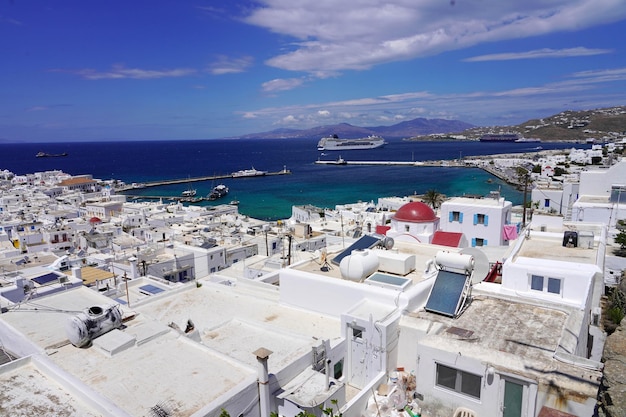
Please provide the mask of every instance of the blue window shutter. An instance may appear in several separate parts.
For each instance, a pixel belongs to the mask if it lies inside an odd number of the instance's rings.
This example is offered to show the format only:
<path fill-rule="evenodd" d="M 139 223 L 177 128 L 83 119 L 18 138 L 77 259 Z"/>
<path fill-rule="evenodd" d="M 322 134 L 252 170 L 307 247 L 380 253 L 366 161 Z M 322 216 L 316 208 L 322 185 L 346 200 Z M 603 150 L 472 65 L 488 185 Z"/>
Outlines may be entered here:
<path fill-rule="evenodd" d="M 476 238 L 472 238 L 471 244 L 473 248 L 474 247 L 476 246 Z"/>
<path fill-rule="evenodd" d="M 483 246 L 487 246 L 488 244 L 488 243 L 487 239 L 484 239 L 483 242 Z"/>
<path fill-rule="evenodd" d="M 544 207 L 548 208 L 546 207 L 550 207 L 550 201 L 549 199 L 545 199 L 544 206 Z"/>
<path fill-rule="evenodd" d="M 473 219 L 473 223 L 475 226 L 478 222 L 478 214 L 474 214 Z"/>
<path fill-rule="evenodd" d="M 459 213 L 459 223 L 462 223 L 463 221 L 463 213 Z"/>
<path fill-rule="evenodd" d="M 453 220 L 453 212 L 451 212 L 453 211 L 449 212 L 449 222 L 452 222 Z"/>
<path fill-rule="evenodd" d="M 488 215 L 485 215 L 484 220 L 484 225 L 487 226 L 488 224 Z"/>

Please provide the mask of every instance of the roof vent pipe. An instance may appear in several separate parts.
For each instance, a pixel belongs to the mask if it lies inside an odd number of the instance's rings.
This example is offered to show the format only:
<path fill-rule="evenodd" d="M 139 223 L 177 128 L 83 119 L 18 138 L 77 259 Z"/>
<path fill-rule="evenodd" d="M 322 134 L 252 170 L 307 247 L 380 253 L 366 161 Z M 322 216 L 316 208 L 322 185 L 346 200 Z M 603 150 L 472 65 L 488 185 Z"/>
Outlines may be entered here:
<path fill-rule="evenodd" d="M 258 363 L 258 385 L 259 391 L 260 413 L 260 417 L 270 417 L 270 396 L 269 385 L 268 362 L 268 358 L 273 352 L 265 348 L 260 348 L 252 353 L 256 355 Z"/>

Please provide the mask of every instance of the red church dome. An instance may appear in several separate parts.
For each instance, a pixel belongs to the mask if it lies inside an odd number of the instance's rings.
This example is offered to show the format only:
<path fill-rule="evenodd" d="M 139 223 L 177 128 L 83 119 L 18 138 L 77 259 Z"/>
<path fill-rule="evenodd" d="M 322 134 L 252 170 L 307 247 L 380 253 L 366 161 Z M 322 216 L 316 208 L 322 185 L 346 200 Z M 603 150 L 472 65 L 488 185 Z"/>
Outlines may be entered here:
<path fill-rule="evenodd" d="M 435 221 L 437 218 L 435 213 L 427 204 L 420 202 L 411 202 L 404 205 L 398 209 L 393 218 L 398 221 L 411 222 L 415 223 L 430 222 Z"/>

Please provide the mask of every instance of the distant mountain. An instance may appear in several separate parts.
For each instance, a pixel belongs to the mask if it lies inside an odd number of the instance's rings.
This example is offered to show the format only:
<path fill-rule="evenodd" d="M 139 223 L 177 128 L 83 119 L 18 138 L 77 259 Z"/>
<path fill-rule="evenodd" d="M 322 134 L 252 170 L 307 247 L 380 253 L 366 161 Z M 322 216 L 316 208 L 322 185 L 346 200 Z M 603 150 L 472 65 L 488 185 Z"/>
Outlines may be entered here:
<path fill-rule="evenodd" d="M 335 134 L 342 138 L 353 138 L 362 137 L 370 135 L 379 135 L 385 138 L 405 138 L 436 133 L 456 133 L 475 127 L 471 124 L 456 120 L 417 118 L 412 120 L 402 122 L 389 126 L 363 127 L 355 126 L 347 123 L 343 123 L 332 125 L 320 126 L 305 130 L 287 129 L 279 129 L 267 132 L 255 133 L 239 136 L 236 138 L 253 139 L 301 138 L 318 139 L 322 137 Z"/>

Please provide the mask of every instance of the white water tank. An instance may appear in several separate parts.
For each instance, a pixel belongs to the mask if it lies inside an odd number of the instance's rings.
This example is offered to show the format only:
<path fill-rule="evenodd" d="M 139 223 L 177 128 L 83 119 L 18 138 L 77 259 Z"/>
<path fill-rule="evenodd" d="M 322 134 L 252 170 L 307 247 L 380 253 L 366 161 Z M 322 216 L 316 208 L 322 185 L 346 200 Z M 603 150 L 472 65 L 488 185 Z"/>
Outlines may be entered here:
<path fill-rule="evenodd" d="M 435 257 L 435 263 L 438 265 L 439 269 L 460 273 L 471 273 L 474 267 L 474 259 L 473 255 L 442 251 L 438 251 Z"/>
<path fill-rule="evenodd" d="M 66 334 L 70 342 L 77 347 L 83 347 L 88 345 L 93 339 L 114 329 L 122 326 L 122 315 L 119 309 L 119 305 L 113 305 L 111 306 L 93 306 L 80 313 L 68 319 L 66 323 Z"/>
<path fill-rule="evenodd" d="M 349 280 L 360 282 L 377 270 L 379 265 L 379 260 L 377 255 L 368 249 L 352 251 L 350 255 L 343 258 L 340 263 L 340 269 L 342 277 Z"/>

